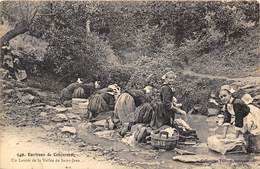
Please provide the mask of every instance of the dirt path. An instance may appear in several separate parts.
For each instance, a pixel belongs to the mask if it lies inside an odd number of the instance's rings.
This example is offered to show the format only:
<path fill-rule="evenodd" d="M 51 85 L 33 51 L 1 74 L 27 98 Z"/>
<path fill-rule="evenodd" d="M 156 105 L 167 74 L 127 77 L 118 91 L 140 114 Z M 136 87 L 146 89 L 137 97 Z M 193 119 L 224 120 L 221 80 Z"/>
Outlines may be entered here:
<path fill-rule="evenodd" d="M 50 168 L 57 169 L 84 169 L 128 169 L 129 167 L 124 166 L 110 162 L 104 160 L 104 158 L 89 154 L 88 152 L 80 152 L 77 150 L 75 145 L 63 145 L 56 143 L 47 143 L 45 140 L 46 135 L 43 129 L 39 128 L 31 128 L 1 127 L 0 130 L 0 168 L 3 169 L 29 169 L 27 168 L 36 169 Z M 68 154 L 65 156 L 59 156 L 62 154 Z M 48 156 L 49 153 L 52 156 Z M 36 153 L 41 155 L 36 155 Z M 28 154 L 31 153 L 31 156 Z"/>
<path fill-rule="evenodd" d="M 232 78 L 225 76 L 218 76 L 206 74 L 202 74 L 194 72 L 189 68 L 186 68 L 182 73 L 183 75 L 187 75 L 192 76 L 203 78 L 216 79 L 231 80 L 237 82 L 241 82 L 245 83 L 246 82 L 252 84 L 260 84 L 260 76 L 252 76 L 236 78 Z"/>

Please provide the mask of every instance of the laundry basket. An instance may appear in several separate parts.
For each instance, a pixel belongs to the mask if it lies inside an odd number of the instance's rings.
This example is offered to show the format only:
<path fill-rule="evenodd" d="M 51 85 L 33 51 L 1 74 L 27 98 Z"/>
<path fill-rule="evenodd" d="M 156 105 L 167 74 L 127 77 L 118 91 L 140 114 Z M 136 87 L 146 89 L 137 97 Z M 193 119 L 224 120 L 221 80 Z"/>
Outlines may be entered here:
<path fill-rule="evenodd" d="M 151 145 L 156 149 L 163 149 L 170 150 L 174 149 L 177 145 L 178 139 L 179 141 L 179 134 L 177 130 L 176 129 L 174 130 L 175 132 L 172 137 L 169 137 L 168 132 L 164 131 L 161 131 L 157 134 L 152 133 L 151 136 Z"/>
<path fill-rule="evenodd" d="M 77 114 L 85 113 L 87 112 L 87 108 L 89 103 L 89 100 L 88 99 L 76 98 L 72 98 L 72 109 L 74 113 L 79 113 Z"/>

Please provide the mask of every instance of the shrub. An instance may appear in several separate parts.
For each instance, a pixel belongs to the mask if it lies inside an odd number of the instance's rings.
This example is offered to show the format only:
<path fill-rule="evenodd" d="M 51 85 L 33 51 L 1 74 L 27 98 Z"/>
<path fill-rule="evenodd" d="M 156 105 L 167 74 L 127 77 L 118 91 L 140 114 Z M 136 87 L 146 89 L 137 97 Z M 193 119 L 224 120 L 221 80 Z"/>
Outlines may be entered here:
<path fill-rule="evenodd" d="M 121 88 L 125 88 L 131 76 L 134 71 L 134 69 L 130 67 L 122 66 L 103 66 L 102 69 L 98 75 L 97 73 L 97 80 L 100 80 L 102 84 L 103 87 L 105 87 L 109 85 L 110 84 L 118 84 Z"/>

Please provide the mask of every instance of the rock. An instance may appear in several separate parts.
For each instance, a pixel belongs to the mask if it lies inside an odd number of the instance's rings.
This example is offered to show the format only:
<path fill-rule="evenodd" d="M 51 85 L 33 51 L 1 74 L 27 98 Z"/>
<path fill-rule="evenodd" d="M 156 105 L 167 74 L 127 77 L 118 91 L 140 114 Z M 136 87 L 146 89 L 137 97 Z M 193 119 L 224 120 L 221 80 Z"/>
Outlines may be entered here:
<path fill-rule="evenodd" d="M 97 127 L 97 125 L 93 132 L 97 132 L 102 131 L 105 129 L 102 127 Z"/>
<path fill-rule="evenodd" d="M 23 97 L 21 92 L 16 92 L 15 94 L 18 99 L 18 100 L 22 101 L 22 97 Z"/>
<path fill-rule="evenodd" d="M 96 126 L 89 122 L 87 123 L 82 123 L 78 124 L 77 128 L 76 126 L 77 130 L 78 133 L 77 133 L 80 138 L 85 137 L 87 133 L 92 132 L 96 127 Z"/>
<path fill-rule="evenodd" d="M 80 116 L 72 113 L 68 113 L 67 116 L 69 119 L 74 119 L 81 120 Z"/>
<path fill-rule="evenodd" d="M 17 69 L 16 73 L 15 71 L 15 76 L 18 81 L 22 81 L 26 79 L 27 79 L 27 74 L 25 70 Z"/>
<path fill-rule="evenodd" d="M 1 68 L 0 69 L 0 79 L 5 79 L 7 76 L 9 72 L 8 70 Z"/>
<path fill-rule="evenodd" d="M 182 156 L 177 156 L 173 157 L 173 160 L 178 161 L 184 162 L 187 163 L 213 163 L 218 162 L 218 159 L 215 157 L 210 156 L 206 155 L 180 155 Z"/>
<path fill-rule="evenodd" d="M 65 107 L 71 107 L 72 105 L 72 101 L 71 100 L 67 100 L 62 103 Z"/>
<path fill-rule="evenodd" d="M 54 126 L 46 125 L 42 125 L 41 127 L 47 131 L 53 130 L 55 127 Z"/>
<path fill-rule="evenodd" d="M 22 96 L 21 101 L 24 103 L 29 104 L 34 103 L 32 102 L 36 99 L 35 98 L 33 95 L 29 94 L 28 94 L 24 96 Z"/>
<path fill-rule="evenodd" d="M 93 123 L 89 122 L 85 125 L 86 129 L 95 129 L 96 127 Z"/>
<path fill-rule="evenodd" d="M 26 87 L 24 88 L 16 88 L 17 90 L 21 92 L 26 93 L 33 95 L 38 96 L 38 91 L 39 89 L 34 88 L 30 87 Z"/>
<path fill-rule="evenodd" d="M 93 123 L 95 125 L 100 127 L 104 127 L 108 126 L 108 123 L 106 119 L 102 120 L 100 120 Z"/>
<path fill-rule="evenodd" d="M 53 106 L 57 106 L 58 104 L 58 103 L 53 101 L 49 101 L 49 105 Z"/>
<path fill-rule="evenodd" d="M 174 149 L 178 154 L 183 155 L 195 155 L 196 153 L 185 150 L 181 150 L 181 149 L 176 148 Z"/>
<path fill-rule="evenodd" d="M 88 146 L 84 143 L 82 143 L 78 146 L 81 147 L 85 147 Z"/>
<path fill-rule="evenodd" d="M 129 136 L 123 137 L 121 141 L 126 144 L 132 147 L 134 147 L 136 143 L 134 136 L 135 135 L 131 135 Z"/>
<path fill-rule="evenodd" d="M 5 89 L 7 90 L 3 90 L 2 93 L 4 95 L 11 95 L 16 91 L 13 89 Z"/>
<path fill-rule="evenodd" d="M 69 110 L 65 107 L 59 105 L 55 107 L 54 106 L 54 110 L 58 112 L 59 113 L 63 113 Z"/>
<path fill-rule="evenodd" d="M 41 112 L 40 115 L 42 117 L 46 117 L 47 116 L 47 112 Z"/>
<path fill-rule="evenodd" d="M 59 122 L 67 121 L 68 119 L 68 117 L 64 114 L 57 114 L 56 116 L 52 118 L 52 121 Z"/>
<path fill-rule="evenodd" d="M 49 105 L 46 105 L 45 108 L 47 110 L 54 110 L 54 107 Z"/>
<path fill-rule="evenodd" d="M 68 126 L 64 126 L 64 127 L 60 129 L 63 133 L 77 134 L 76 133 L 76 129 L 74 127 Z"/>
<path fill-rule="evenodd" d="M 113 130 L 107 130 L 103 131 L 100 131 L 93 133 L 99 137 L 108 139 L 112 139 L 112 138 L 115 133 L 115 131 Z"/>
<path fill-rule="evenodd" d="M 13 81 L 13 83 L 14 87 L 19 88 L 26 88 L 28 84 L 21 82 L 17 81 Z"/>
<path fill-rule="evenodd" d="M 256 100 L 259 100 L 260 99 L 260 95 L 258 95 L 254 96 L 255 101 Z"/>
<path fill-rule="evenodd" d="M 34 103 L 36 104 L 32 104 L 31 107 L 35 107 L 39 109 L 41 109 L 45 107 L 47 105 L 44 103 Z"/>
<path fill-rule="evenodd" d="M 68 108 L 64 107 L 59 105 L 55 107 L 48 105 L 46 105 L 45 109 L 48 110 L 53 110 L 58 113 L 64 113 L 68 111 Z"/>
<path fill-rule="evenodd" d="M 57 123 L 55 126 L 55 129 L 61 128 L 65 125 L 61 123 Z"/>
<path fill-rule="evenodd" d="M 87 151 L 94 151 L 101 150 L 103 148 L 96 146 L 87 146 Z"/>

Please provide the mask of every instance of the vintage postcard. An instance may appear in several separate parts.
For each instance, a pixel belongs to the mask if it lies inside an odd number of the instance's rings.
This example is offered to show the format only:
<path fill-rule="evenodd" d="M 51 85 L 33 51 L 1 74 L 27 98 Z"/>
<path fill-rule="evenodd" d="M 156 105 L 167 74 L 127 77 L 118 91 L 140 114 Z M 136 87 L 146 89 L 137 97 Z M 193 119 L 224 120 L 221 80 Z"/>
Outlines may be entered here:
<path fill-rule="evenodd" d="M 0 157 L 0 169 L 128 169 L 133 168 L 156 169 L 260 169 L 260 71 L 259 30 L 259 1 L 6 1 L 0 3 Z"/>

